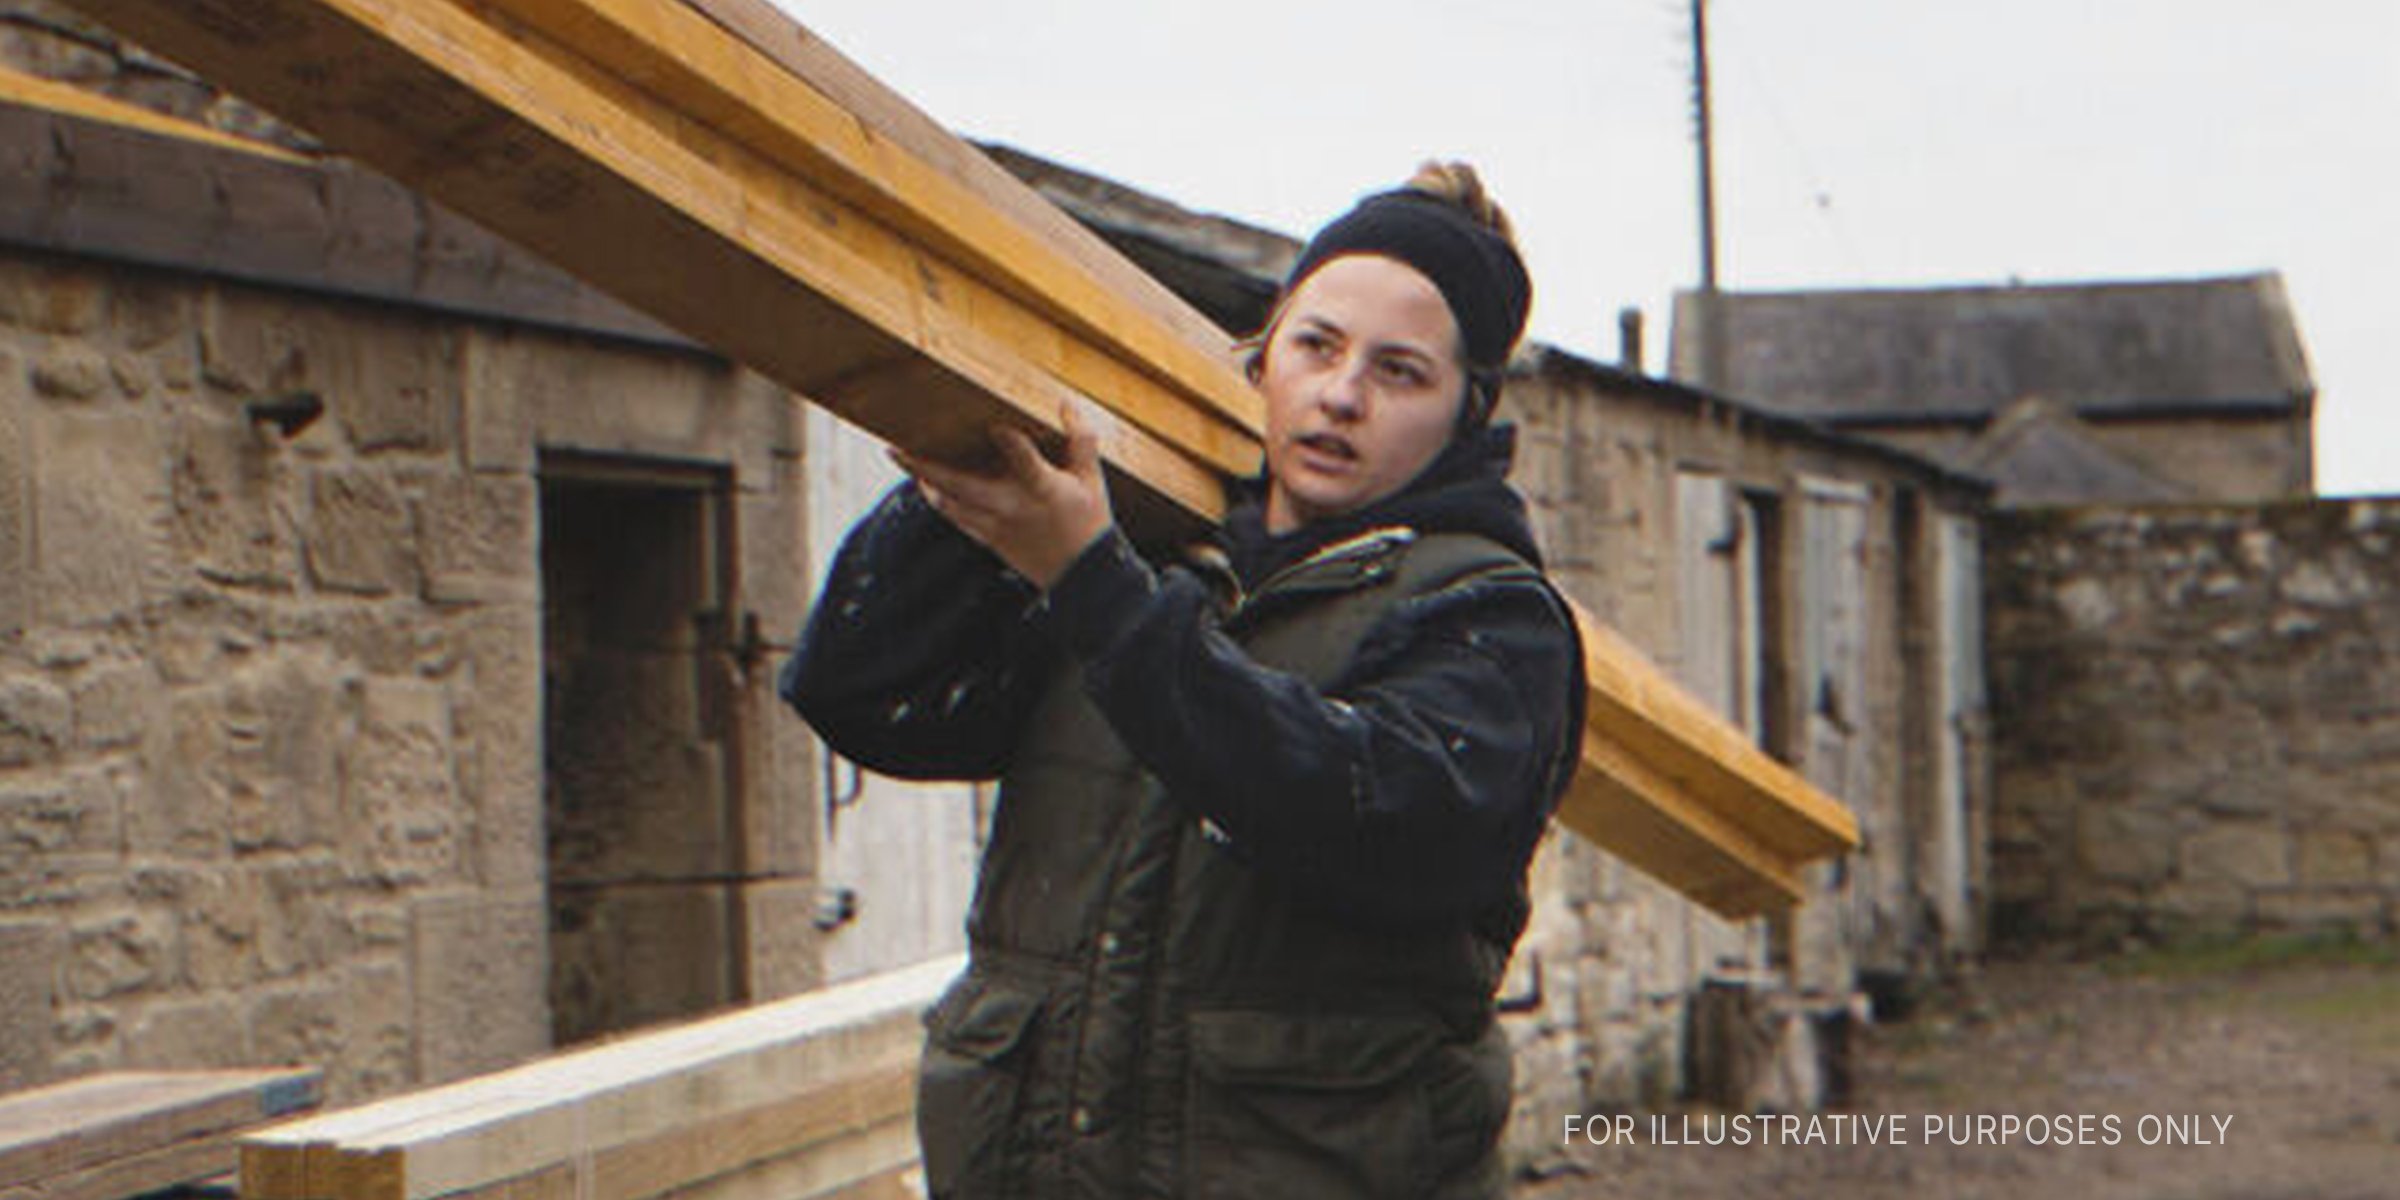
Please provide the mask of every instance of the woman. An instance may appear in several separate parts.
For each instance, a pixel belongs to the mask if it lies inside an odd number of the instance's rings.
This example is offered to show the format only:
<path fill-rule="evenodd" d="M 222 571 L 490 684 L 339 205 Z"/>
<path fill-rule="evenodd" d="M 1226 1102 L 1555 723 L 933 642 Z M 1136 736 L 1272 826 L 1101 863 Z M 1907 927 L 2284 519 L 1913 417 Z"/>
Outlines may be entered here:
<path fill-rule="evenodd" d="M 1247 365 L 1268 407 L 1264 475 L 1236 486 L 1222 546 L 1161 568 L 1143 560 L 1112 524 L 1093 437 L 1069 413 L 1063 460 L 1052 463 L 1022 433 L 995 431 L 1002 466 L 982 474 L 896 454 L 911 477 L 851 532 L 783 680 L 784 695 L 838 752 L 893 776 L 1003 781 L 968 923 L 970 968 L 929 1014 L 918 1114 L 927 1177 L 934 1196 L 1488 1197 L 1504 1190 L 1497 1145 L 1511 1100 L 1510 1059 L 1492 999 L 1527 912 L 1525 870 L 1580 744 L 1581 653 L 1563 604 L 1543 576 L 1521 499 L 1505 484 L 1514 430 L 1489 421 L 1508 353 L 1523 329 L 1531 288 L 1502 216 L 1467 167 L 1434 165 L 1327 226 L 1304 250 Z"/>

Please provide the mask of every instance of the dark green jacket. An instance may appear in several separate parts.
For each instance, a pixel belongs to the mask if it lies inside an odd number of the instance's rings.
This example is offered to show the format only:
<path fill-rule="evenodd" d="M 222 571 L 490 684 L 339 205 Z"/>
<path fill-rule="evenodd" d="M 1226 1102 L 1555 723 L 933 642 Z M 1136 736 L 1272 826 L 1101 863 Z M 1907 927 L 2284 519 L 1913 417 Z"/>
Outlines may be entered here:
<path fill-rule="evenodd" d="M 785 682 L 785 693 L 837 749 L 879 770 L 912 776 L 1002 776 L 1001 793 L 969 923 L 971 968 L 931 1014 L 918 1111 L 928 1177 L 936 1196 L 1466 1197 L 1502 1193 L 1496 1147 L 1511 1097 L 1508 1046 L 1492 1019 L 1491 997 L 1525 917 L 1524 868 L 1570 765 L 1581 683 L 1573 631 L 1553 591 L 1522 555 L 1481 534 L 1378 527 L 1311 550 L 1238 599 L 1219 572 L 1151 569 L 1115 538 L 1093 548 L 1036 608 L 987 561 L 968 587 L 969 561 L 905 487 L 847 543 Z M 873 651 L 897 639 L 942 650 L 894 665 Z"/>

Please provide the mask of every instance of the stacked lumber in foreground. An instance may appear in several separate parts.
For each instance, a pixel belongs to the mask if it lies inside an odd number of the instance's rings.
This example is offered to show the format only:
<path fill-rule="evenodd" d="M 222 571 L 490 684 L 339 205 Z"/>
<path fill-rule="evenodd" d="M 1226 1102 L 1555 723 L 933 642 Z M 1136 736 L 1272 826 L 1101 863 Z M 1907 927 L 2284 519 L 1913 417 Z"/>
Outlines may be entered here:
<path fill-rule="evenodd" d="M 1151 542 L 1189 535 L 1222 517 L 1222 478 L 1257 466 L 1260 402 L 1234 369 L 1223 337 L 1130 263 L 760 0 L 72 0 L 99 19 L 550 259 L 631 306 L 733 357 L 872 433 L 925 456 L 957 459 L 989 453 L 985 428 L 996 419 L 1054 431 L 1062 402 L 1080 406 L 1099 433 L 1123 522 Z M 1592 686 L 1583 770 L 1561 816 L 1568 826 L 1717 912 L 1737 918 L 1799 902 L 1801 866 L 1858 844 L 1853 817 L 1675 687 L 1660 671 L 1586 615 L 1582 619 Z"/>
<path fill-rule="evenodd" d="M 526 1200 L 644 1200 L 673 1193 L 680 1200 L 867 1198 L 906 1196 L 915 1167 L 914 1074 L 923 1034 L 920 1015 L 964 964 L 957 956 L 549 1058 L 520 1067 L 260 1131 L 242 1142 L 240 1191 L 245 1200 L 427 1200 L 438 1197 Z"/>
<path fill-rule="evenodd" d="M 320 1099 L 321 1073 L 313 1067 L 260 1070 L 106 1073 L 0 1097 L 0 1200 L 117 1200 L 230 1174 L 236 1163 L 235 1137 L 247 1129 L 315 1107 Z"/>

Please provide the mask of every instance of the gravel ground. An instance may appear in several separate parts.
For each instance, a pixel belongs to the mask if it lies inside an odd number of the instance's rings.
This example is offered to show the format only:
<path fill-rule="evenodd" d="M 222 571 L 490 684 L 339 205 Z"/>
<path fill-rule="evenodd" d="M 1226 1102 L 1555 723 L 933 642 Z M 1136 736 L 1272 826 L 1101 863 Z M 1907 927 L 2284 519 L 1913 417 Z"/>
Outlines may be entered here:
<path fill-rule="evenodd" d="M 1841 1144 L 1765 1144 L 1767 1132 L 1754 1123 L 1752 1145 L 1711 1145 L 1699 1140 L 1705 1128 L 1727 1129 L 1722 1113 L 1665 1114 L 1667 1134 L 1681 1139 L 1687 1117 L 1692 1140 L 1578 1149 L 1575 1173 L 1526 1187 L 1524 1200 L 1692 1200 L 1697 1197 L 1983 1200 L 2392 1200 L 2400 1197 L 2400 948 L 2252 943 L 2247 946 L 2142 955 L 2103 963 L 2012 962 L 1993 965 L 1926 1005 L 1914 1019 L 1869 1030 L 1857 1053 L 1854 1093 L 1832 1113 L 1855 1118 Z M 1973 1139 L 1979 1116 L 1995 1138 L 2003 1118 L 2089 1118 L 2089 1138 L 2103 1142 L 2113 1127 L 2118 1144 L 2036 1144 L 2022 1127 L 2006 1145 Z M 2143 1117 L 2175 1119 L 2184 1144 L 2141 1144 L 2166 1132 Z M 1928 1137 L 1927 1115 L 1939 1115 L 1971 1143 Z M 1906 1137 L 1862 1145 L 1865 1121 Z"/>

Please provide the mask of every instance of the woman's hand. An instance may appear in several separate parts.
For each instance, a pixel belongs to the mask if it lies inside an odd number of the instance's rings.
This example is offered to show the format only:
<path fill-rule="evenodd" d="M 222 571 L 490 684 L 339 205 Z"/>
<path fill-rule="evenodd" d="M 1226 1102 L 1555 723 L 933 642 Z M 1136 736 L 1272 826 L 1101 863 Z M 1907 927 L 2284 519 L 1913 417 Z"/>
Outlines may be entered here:
<path fill-rule="evenodd" d="M 1113 521 L 1100 464 L 1098 440 L 1072 405 L 1062 405 L 1061 420 L 1066 437 L 1062 464 L 1052 465 L 1023 429 L 995 424 L 990 434 L 1001 460 L 997 471 L 982 472 L 941 464 L 893 449 L 892 460 L 913 478 L 930 507 L 1046 592 L 1084 550 L 1109 530 Z"/>

